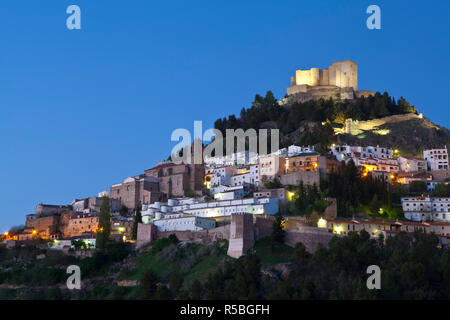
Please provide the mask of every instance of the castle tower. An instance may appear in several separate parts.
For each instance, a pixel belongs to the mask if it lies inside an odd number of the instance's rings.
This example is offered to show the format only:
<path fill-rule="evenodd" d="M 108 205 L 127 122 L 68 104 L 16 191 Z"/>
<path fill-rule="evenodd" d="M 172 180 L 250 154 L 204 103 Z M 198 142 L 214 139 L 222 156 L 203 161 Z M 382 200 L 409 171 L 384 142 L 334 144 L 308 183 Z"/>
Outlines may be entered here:
<path fill-rule="evenodd" d="M 240 256 L 245 255 L 247 251 L 253 247 L 255 241 L 254 234 L 253 215 L 246 213 L 231 214 L 231 222 L 230 229 L 229 246 L 227 254 L 234 258 L 239 258 Z"/>

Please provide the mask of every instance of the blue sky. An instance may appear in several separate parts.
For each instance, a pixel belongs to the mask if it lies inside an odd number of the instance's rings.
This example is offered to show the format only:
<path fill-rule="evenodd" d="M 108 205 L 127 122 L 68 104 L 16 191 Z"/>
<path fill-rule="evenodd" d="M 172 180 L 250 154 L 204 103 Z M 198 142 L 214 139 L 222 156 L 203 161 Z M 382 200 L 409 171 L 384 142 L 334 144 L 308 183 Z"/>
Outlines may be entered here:
<path fill-rule="evenodd" d="M 403 96 L 435 123 L 450 127 L 448 77 L 450 70 L 449 55 L 450 5 L 448 1 L 435 0 L 427 1 L 324 1 L 143 1 L 57 0 L 35 1 L 14 0 L 0 2 L 0 232 L 14 225 L 23 224 L 25 214 L 32 213 L 37 203 L 65 204 L 76 198 L 94 195 L 129 176 L 137 174 L 166 158 L 176 143 L 170 141 L 171 132 L 178 127 L 193 130 L 193 120 L 203 120 L 204 129 L 211 127 L 217 118 L 239 112 L 242 107 L 248 107 L 255 94 L 272 90 L 277 98 L 283 97 L 291 75 L 297 69 L 314 67 L 326 68 L 333 60 L 352 59 L 359 64 L 359 88 L 387 92 L 396 97 Z M 73 3 L 81 7 L 82 30 L 67 30 L 66 25 L 66 8 Z M 381 6 L 382 30 L 366 29 L 366 9 L 371 3 Z"/>

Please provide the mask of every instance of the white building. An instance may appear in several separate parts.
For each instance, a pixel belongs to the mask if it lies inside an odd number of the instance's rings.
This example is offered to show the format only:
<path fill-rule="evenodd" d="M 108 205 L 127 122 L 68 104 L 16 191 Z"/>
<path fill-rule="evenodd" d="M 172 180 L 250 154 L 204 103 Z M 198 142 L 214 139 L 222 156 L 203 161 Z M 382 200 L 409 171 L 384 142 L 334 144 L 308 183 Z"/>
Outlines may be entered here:
<path fill-rule="evenodd" d="M 239 185 L 241 186 L 229 187 L 224 187 L 225 189 L 221 192 L 214 194 L 214 199 L 217 200 L 225 200 L 242 199 L 245 195 L 246 193 L 244 189 L 244 185 Z"/>
<path fill-rule="evenodd" d="M 362 158 L 354 158 L 352 159 L 354 162 L 356 166 L 361 166 L 365 168 L 369 171 L 381 171 L 391 173 L 397 173 L 399 170 L 399 166 L 398 161 L 397 159 L 387 158 L 364 158 L 360 157 Z"/>
<path fill-rule="evenodd" d="M 450 222 L 450 216 L 449 212 L 450 206 L 450 198 L 441 198 L 419 197 L 406 197 L 401 199 L 402 206 L 404 213 L 406 219 L 416 221 L 443 221 Z"/>
<path fill-rule="evenodd" d="M 181 214 L 176 214 L 174 215 L 166 215 L 164 218 L 153 221 L 153 224 L 157 227 L 158 231 L 164 232 L 165 231 L 198 231 L 207 230 L 215 228 L 216 224 L 215 220 L 213 219 L 206 218 Z"/>
<path fill-rule="evenodd" d="M 214 193 L 216 192 L 215 188 L 222 186 L 231 186 L 231 178 L 236 172 L 236 168 L 232 166 L 222 166 L 206 170 L 205 181 L 206 179 L 206 187 Z"/>
<path fill-rule="evenodd" d="M 447 148 L 445 145 L 445 148 L 437 149 L 432 149 L 424 150 L 423 153 L 423 157 L 425 161 L 426 159 L 428 171 L 429 170 L 448 170 L 448 155 Z"/>
<path fill-rule="evenodd" d="M 331 149 L 330 153 L 334 155 L 338 161 L 342 161 L 351 158 L 353 159 L 358 158 L 393 158 L 393 151 L 394 150 L 378 146 L 374 147 L 375 146 L 369 146 L 365 147 L 361 146 L 337 145 L 332 145 L 330 149 Z"/>
<path fill-rule="evenodd" d="M 246 150 L 244 151 L 223 156 L 211 157 L 205 156 L 204 159 L 205 164 L 212 166 L 222 166 L 226 165 L 230 166 L 241 165 L 247 165 L 256 164 L 258 161 L 258 153 L 252 152 Z"/>
<path fill-rule="evenodd" d="M 158 202 L 148 205 L 143 205 L 142 210 L 142 215 L 143 223 L 149 223 L 154 220 L 158 220 L 164 218 L 168 215 L 175 213 L 180 213 L 209 218 L 216 217 L 230 216 L 233 213 L 241 213 L 262 214 L 275 215 L 279 209 L 279 199 L 274 197 L 275 198 L 251 198 L 227 200 L 218 200 L 206 202 L 202 202 L 195 198 L 177 199 L 169 199 L 168 202 Z"/>
<path fill-rule="evenodd" d="M 246 184 L 257 186 L 259 185 L 259 166 L 257 163 L 256 165 L 252 165 L 248 168 L 243 169 L 239 170 L 236 174 L 231 177 L 231 186 L 240 186 Z"/>
<path fill-rule="evenodd" d="M 427 169 L 425 160 L 416 158 L 402 156 L 398 158 L 399 167 L 400 171 L 405 172 L 412 172 L 423 171 Z"/>

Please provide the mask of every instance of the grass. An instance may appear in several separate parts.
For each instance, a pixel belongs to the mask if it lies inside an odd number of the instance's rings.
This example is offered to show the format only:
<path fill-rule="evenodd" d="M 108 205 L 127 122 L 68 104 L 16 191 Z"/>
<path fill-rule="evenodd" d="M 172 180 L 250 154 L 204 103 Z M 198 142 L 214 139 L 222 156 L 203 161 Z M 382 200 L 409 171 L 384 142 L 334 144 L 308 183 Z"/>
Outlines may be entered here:
<path fill-rule="evenodd" d="M 152 269 L 158 277 L 163 280 L 167 280 L 172 273 L 179 272 L 183 275 L 184 279 L 183 288 L 188 288 L 196 278 L 201 281 L 206 278 L 208 274 L 216 270 L 226 258 L 226 248 L 223 246 L 228 244 L 220 242 L 215 244 L 219 250 L 214 254 L 208 254 L 202 257 L 186 271 L 182 272 L 182 264 L 187 260 L 199 254 L 199 250 L 204 250 L 206 246 L 192 243 L 182 248 L 177 248 L 177 256 L 170 258 L 161 258 L 157 253 L 165 248 L 166 244 L 162 243 L 155 244 L 159 247 L 158 250 L 154 250 L 155 247 L 149 252 L 142 255 L 136 258 L 136 268 L 131 270 L 123 269 L 118 278 L 120 280 L 140 280 L 144 272 L 149 269 Z"/>
<path fill-rule="evenodd" d="M 272 247 L 270 237 L 266 237 L 255 242 L 254 250 L 261 261 L 261 267 L 265 268 L 272 265 L 289 262 L 292 255 L 294 249 L 290 247 L 283 244 L 277 245 L 272 251 Z"/>
<path fill-rule="evenodd" d="M 184 277 L 183 288 L 188 289 L 196 279 L 202 282 L 210 273 L 215 271 L 222 263 L 226 258 L 226 254 L 222 254 L 217 256 L 210 255 L 203 259 L 194 266 Z"/>

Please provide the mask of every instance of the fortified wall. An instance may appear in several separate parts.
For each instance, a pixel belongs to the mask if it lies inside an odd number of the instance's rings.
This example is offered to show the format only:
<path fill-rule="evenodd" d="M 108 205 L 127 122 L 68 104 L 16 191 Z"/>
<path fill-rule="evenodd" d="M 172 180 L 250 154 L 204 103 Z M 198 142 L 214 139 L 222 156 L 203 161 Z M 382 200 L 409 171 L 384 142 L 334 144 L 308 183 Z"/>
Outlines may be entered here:
<path fill-rule="evenodd" d="M 340 100 L 352 100 L 362 96 L 367 96 L 374 95 L 373 91 L 366 90 L 358 91 L 358 67 L 357 63 L 351 60 L 344 60 L 331 63 L 333 64 L 325 69 L 313 68 L 306 70 L 296 70 L 295 76 L 291 76 L 291 85 L 286 92 L 288 97 L 281 101 L 281 104 L 288 104 L 298 102 L 302 103 L 311 100 L 327 99 Z"/>

